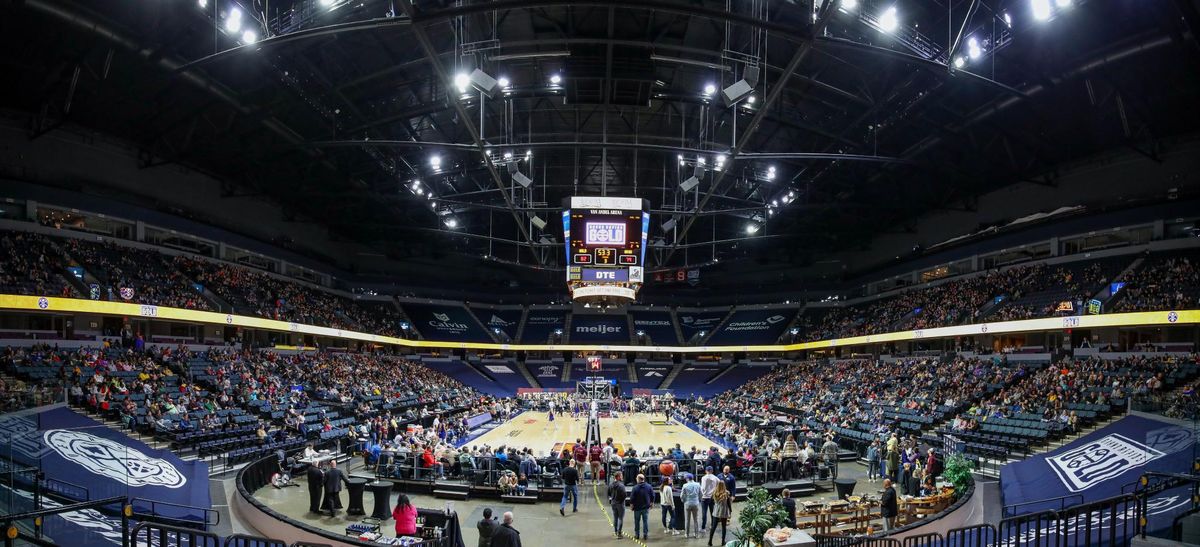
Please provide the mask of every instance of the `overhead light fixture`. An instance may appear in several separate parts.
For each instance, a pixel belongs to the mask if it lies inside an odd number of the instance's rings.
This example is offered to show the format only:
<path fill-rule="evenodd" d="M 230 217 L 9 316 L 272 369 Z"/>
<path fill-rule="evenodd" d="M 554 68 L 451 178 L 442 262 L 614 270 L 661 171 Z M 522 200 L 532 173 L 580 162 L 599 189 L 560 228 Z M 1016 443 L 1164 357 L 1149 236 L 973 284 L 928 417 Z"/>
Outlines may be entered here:
<path fill-rule="evenodd" d="M 515 182 L 525 188 L 529 188 L 534 181 L 519 171 L 516 162 L 507 163 L 507 169 L 513 180 Z"/>
<path fill-rule="evenodd" d="M 419 181 L 421 180 L 413 180 L 411 184 L 411 188 L 414 190 L 420 187 L 421 182 Z"/>
<path fill-rule="evenodd" d="M 494 98 L 495 94 L 500 90 L 501 86 L 499 82 L 490 75 L 480 69 L 476 68 L 469 76 L 469 82 L 471 86 L 489 98 Z"/>
<path fill-rule="evenodd" d="M 502 76 L 497 81 L 499 84 L 501 88 L 506 89 L 510 87 L 511 83 L 507 78 Z"/>
<path fill-rule="evenodd" d="M 982 54 L 982 50 L 978 41 L 974 36 L 973 36 L 968 39 L 968 57 L 973 60 L 978 59 Z"/>
<path fill-rule="evenodd" d="M 257 33 L 253 30 L 246 30 L 242 35 L 242 42 L 246 44 L 252 44 L 256 42 L 258 38 Z"/>
<path fill-rule="evenodd" d="M 697 161 L 698 165 L 705 165 L 706 163 L 706 158 L 702 156 L 697 156 Z"/>
<path fill-rule="evenodd" d="M 689 191 L 698 186 L 700 180 L 704 175 L 704 171 L 703 162 L 701 161 L 694 167 L 693 175 L 684 181 L 680 186 L 682 190 Z"/>
<path fill-rule="evenodd" d="M 441 160 L 440 156 L 435 154 L 431 156 L 429 160 L 431 167 L 435 169 L 435 170 L 440 168 L 442 160 Z"/>
<path fill-rule="evenodd" d="M 756 96 L 752 95 L 748 97 L 747 96 L 746 102 L 749 104 L 754 104 L 756 101 Z"/>
<path fill-rule="evenodd" d="M 672 217 L 661 225 L 662 230 L 665 232 L 669 232 L 675 228 L 677 222 L 675 217 Z"/>
<path fill-rule="evenodd" d="M 1031 0 L 1031 8 L 1034 19 L 1040 21 L 1044 21 L 1049 19 L 1051 15 L 1051 7 L 1050 0 Z"/>
<path fill-rule="evenodd" d="M 205 0 L 198 0 L 198 6 L 203 9 L 207 7 L 209 1 Z"/>
<path fill-rule="evenodd" d="M 878 23 L 881 30 L 888 33 L 892 32 L 898 28 L 899 24 L 897 9 L 895 6 L 891 6 L 880 16 Z"/>
<path fill-rule="evenodd" d="M 756 223 L 752 223 L 747 224 L 745 229 L 746 233 L 751 235 L 757 233 L 761 227 Z"/>
<path fill-rule="evenodd" d="M 1057 7 L 1062 8 L 1067 8 L 1071 7 L 1072 4 L 1072 0 L 1056 0 L 1056 3 Z"/>
<path fill-rule="evenodd" d="M 492 56 L 488 58 L 491 61 L 506 61 L 530 59 L 545 58 L 570 57 L 570 52 L 566 50 L 560 50 L 558 51 L 549 51 L 522 53 L 505 54 Z"/>
<path fill-rule="evenodd" d="M 1002 17 L 1007 27 L 1011 28 L 1012 26 L 1012 20 L 1011 16 L 1008 12 L 1004 12 Z"/>
<path fill-rule="evenodd" d="M 239 8 L 235 7 L 230 10 L 223 27 L 230 33 L 236 34 L 241 30 L 241 12 Z"/>
<path fill-rule="evenodd" d="M 466 93 L 469 88 L 470 88 L 471 82 L 470 76 L 461 72 L 455 75 L 453 83 L 460 93 Z"/>
<path fill-rule="evenodd" d="M 503 154 L 503 158 L 506 160 L 511 160 L 513 156 L 513 155 L 511 151 L 507 151 Z"/>
<path fill-rule="evenodd" d="M 336 0 L 319 0 L 320 5 L 324 7 L 329 7 L 333 5 L 335 1 Z"/>
<path fill-rule="evenodd" d="M 954 68 L 963 68 L 966 62 L 964 56 L 956 56 L 953 61 Z"/>
<path fill-rule="evenodd" d="M 533 215 L 530 219 L 531 224 L 533 224 L 536 228 L 540 230 L 544 229 L 547 224 L 545 220 L 541 219 L 538 215 Z"/>
<path fill-rule="evenodd" d="M 856 9 L 858 5 L 857 0 L 842 0 L 840 3 L 840 8 L 845 11 L 852 11 Z"/>
<path fill-rule="evenodd" d="M 743 71 L 743 75 L 742 79 L 722 90 L 722 99 L 726 107 L 730 107 L 750 95 L 753 91 L 758 82 L 760 68 L 757 66 L 747 66 Z M 754 100 L 752 95 L 748 101 L 753 104 Z"/>
<path fill-rule="evenodd" d="M 423 196 L 424 194 L 424 190 L 419 188 L 415 190 L 416 195 L 419 196 Z"/>
<path fill-rule="evenodd" d="M 458 226 L 457 220 L 452 217 L 446 217 L 444 222 L 447 227 L 452 229 Z"/>
<path fill-rule="evenodd" d="M 550 78 L 550 83 L 553 85 L 558 85 L 561 83 L 562 79 L 561 75 L 557 74 L 553 74 Z"/>
<path fill-rule="evenodd" d="M 711 83 L 706 84 L 703 90 L 705 96 L 710 96 L 716 92 L 716 86 Z"/>

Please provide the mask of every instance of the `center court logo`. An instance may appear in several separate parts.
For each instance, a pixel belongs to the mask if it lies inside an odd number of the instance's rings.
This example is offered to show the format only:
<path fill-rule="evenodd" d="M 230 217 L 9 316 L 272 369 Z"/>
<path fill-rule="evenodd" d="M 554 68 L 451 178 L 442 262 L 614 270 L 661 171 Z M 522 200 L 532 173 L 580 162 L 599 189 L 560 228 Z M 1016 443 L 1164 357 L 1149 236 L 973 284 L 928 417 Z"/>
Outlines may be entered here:
<path fill-rule="evenodd" d="M 160 486 L 173 489 L 182 487 L 187 483 L 186 478 L 170 463 L 162 459 L 150 457 L 133 448 L 124 446 L 114 441 L 83 432 L 63 430 L 47 430 L 43 436 L 44 442 L 66 460 L 78 464 L 91 472 L 134 487 L 153 486 Z"/>

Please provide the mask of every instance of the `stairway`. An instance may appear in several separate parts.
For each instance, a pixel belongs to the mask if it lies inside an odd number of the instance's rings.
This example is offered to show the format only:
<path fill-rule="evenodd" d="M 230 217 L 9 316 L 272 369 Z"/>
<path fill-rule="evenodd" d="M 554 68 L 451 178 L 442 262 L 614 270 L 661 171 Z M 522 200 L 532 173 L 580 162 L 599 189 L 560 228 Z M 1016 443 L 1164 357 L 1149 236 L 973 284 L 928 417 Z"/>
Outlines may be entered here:
<path fill-rule="evenodd" d="M 638 378 L 635 365 L 632 361 L 627 361 L 627 381 L 634 383 L 638 382 Z"/>
<path fill-rule="evenodd" d="M 637 344 L 637 338 L 633 319 L 632 314 L 626 312 L 626 325 L 628 336 L 628 340 L 630 344 Z"/>
<path fill-rule="evenodd" d="M 563 333 L 562 338 L 562 343 L 570 343 L 571 328 L 573 313 L 569 312 L 565 314 L 564 321 Z"/>
<path fill-rule="evenodd" d="M 529 312 L 528 308 L 523 307 L 521 317 L 518 324 L 518 328 L 513 339 L 514 342 L 519 343 L 522 339 L 527 317 Z"/>
<path fill-rule="evenodd" d="M 1109 292 L 1111 285 L 1109 287 L 1105 287 L 1094 297 L 1101 300 L 1102 304 L 1102 310 L 1107 311 L 1120 302 L 1124 295 L 1124 291 L 1118 292 L 1115 296 Z M 1138 268 L 1144 262 L 1144 258 L 1139 257 L 1117 275 L 1113 277 L 1113 281 L 1120 280 Z"/>
<path fill-rule="evenodd" d="M 706 345 L 711 338 L 727 324 L 737 310 L 737 308 L 735 307 L 730 309 L 728 313 L 723 317 L 721 321 L 704 335 L 700 341 L 700 345 Z"/>
<path fill-rule="evenodd" d="M 565 360 L 562 373 L 561 380 L 564 384 L 570 380 L 570 374 L 573 367 L 573 364 L 571 360 Z"/>
<path fill-rule="evenodd" d="M 532 389 L 533 388 L 540 388 L 542 387 L 536 379 L 529 371 L 524 361 L 514 361 L 515 366 Z"/>
<path fill-rule="evenodd" d="M 681 327 L 680 326 L 676 308 L 671 308 L 669 312 L 673 328 L 674 329 L 677 343 L 682 345 L 686 345 L 688 341 L 684 339 Z"/>
<path fill-rule="evenodd" d="M 685 364 L 681 362 L 681 363 L 674 365 L 671 371 L 663 381 L 658 387 L 658 389 L 668 389 L 673 381 L 684 368 Z"/>

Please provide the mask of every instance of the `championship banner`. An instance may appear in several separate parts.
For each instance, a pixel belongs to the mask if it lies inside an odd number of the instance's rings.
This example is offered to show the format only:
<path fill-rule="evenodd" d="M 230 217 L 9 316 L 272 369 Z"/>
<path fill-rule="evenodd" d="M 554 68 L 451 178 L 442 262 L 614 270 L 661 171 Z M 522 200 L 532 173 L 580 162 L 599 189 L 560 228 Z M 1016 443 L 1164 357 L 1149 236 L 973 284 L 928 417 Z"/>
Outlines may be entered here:
<path fill-rule="evenodd" d="M 679 343 L 670 312 L 665 311 L 635 310 L 630 312 L 633 319 L 635 334 L 639 331 L 644 332 L 654 344 L 674 345 Z"/>
<path fill-rule="evenodd" d="M 520 342 L 528 344 L 545 344 L 551 335 L 557 330 L 565 328 L 566 310 L 529 310 Z"/>
<path fill-rule="evenodd" d="M 493 339 L 480 328 L 474 317 L 462 306 L 442 305 L 410 304 L 404 303 L 402 307 L 414 326 L 426 340 L 434 340 L 470 342 L 489 342 Z"/>
<path fill-rule="evenodd" d="M 628 343 L 630 339 L 625 315 L 573 315 L 571 323 L 571 342 L 621 342 Z"/>
<path fill-rule="evenodd" d="M 677 312 L 680 323 L 680 329 L 684 338 L 683 342 L 686 343 L 699 333 L 704 332 L 710 333 L 718 326 L 728 313 L 728 310 L 716 310 L 714 311 L 686 312 L 682 311 Z"/>
<path fill-rule="evenodd" d="M 17 466 L 39 467 L 47 476 L 63 479 L 88 489 L 86 494 L 78 496 L 64 492 L 67 497 L 98 499 L 120 496 L 193 507 L 211 508 L 207 464 L 201 461 L 184 461 L 169 451 L 156 449 L 67 408 L 54 408 L 39 413 L 11 414 L 0 417 L 0 431 L 9 447 L 6 453 Z M 205 514 L 169 505 L 157 505 L 156 510 L 161 516 L 204 522 Z M 149 513 L 149 507 L 140 507 L 140 501 L 134 505 Z"/>
<path fill-rule="evenodd" d="M 778 341 L 784 330 L 795 317 L 798 309 L 770 309 L 766 310 L 737 310 L 730 317 L 707 342 L 713 345 L 773 344 Z"/>
<path fill-rule="evenodd" d="M 515 339 L 519 328 L 522 314 L 522 310 L 518 309 L 495 309 L 479 307 L 471 307 L 470 310 L 484 327 L 490 330 L 498 329 L 510 339 Z"/>

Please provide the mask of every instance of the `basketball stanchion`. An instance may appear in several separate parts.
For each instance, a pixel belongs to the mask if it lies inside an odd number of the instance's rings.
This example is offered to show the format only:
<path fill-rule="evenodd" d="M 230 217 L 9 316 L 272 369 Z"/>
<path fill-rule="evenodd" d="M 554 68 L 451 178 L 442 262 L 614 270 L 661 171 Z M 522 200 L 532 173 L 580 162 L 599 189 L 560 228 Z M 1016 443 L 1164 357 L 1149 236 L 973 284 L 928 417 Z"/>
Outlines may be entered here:
<path fill-rule="evenodd" d="M 593 494 L 601 514 L 603 514 L 609 525 L 610 531 L 614 525 L 612 518 L 604 504 L 601 500 L 598 493 L 598 487 L 596 483 L 593 483 Z M 647 547 L 645 542 L 628 535 L 623 535 L 623 538 L 631 541 L 643 547 Z"/>

